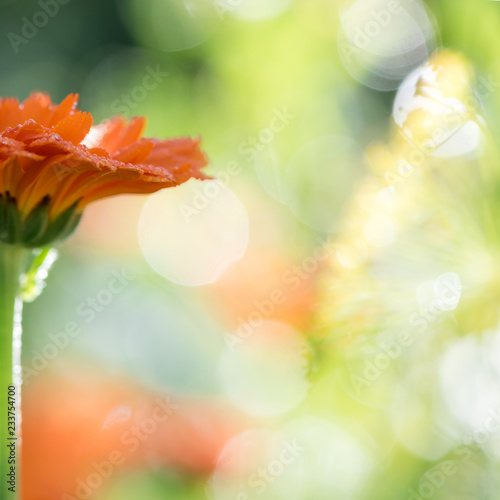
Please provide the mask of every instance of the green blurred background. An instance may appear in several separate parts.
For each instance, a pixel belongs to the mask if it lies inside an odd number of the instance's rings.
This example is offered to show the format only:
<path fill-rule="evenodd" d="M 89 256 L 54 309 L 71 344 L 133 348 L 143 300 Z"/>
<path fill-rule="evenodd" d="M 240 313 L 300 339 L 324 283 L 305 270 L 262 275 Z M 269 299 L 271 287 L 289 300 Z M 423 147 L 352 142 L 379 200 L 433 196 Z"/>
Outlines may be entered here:
<path fill-rule="evenodd" d="M 251 498 L 400 500 L 410 498 L 497 499 L 499 464 L 495 452 L 473 449 L 474 456 L 443 485 L 417 492 L 426 471 L 443 465 L 466 430 L 440 427 L 446 418 L 433 419 L 433 411 L 444 414 L 429 403 L 402 408 L 386 400 L 387 392 L 402 375 L 395 369 L 376 404 L 354 398 L 335 381 L 341 343 L 316 341 L 320 266 L 314 266 L 296 287 L 287 283 L 285 273 L 313 253 L 319 238 L 335 237 L 344 208 L 360 178 L 368 171 L 362 151 L 373 141 L 385 141 L 390 127 L 393 100 L 400 81 L 441 45 L 463 53 L 474 65 L 480 78 L 500 78 L 500 4 L 484 0 L 401 1 L 407 17 L 389 24 L 382 44 L 371 40 L 360 53 L 346 54 L 343 28 L 370 11 L 388 9 L 389 2 L 353 2 L 330 0 L 210 0 L 22 1 L 2 0 L 0 22 L 0 95 L 26 98 L 33 89 L 48 92 L 56 103 L 72 92 L 80 93 L 80 108 L 92 113 L 95 124 L 117 113 L 148 118 L 147 136 L 166 137 L 200 135 L 211 162 L 208 172 L 220 177 L 235 161 L 239 172 L 227 183 L 244 207 L 249 222 L 249 244 L 244 259 L 230 267 L 218 282 L 200 287 L 184 287 L 159 276 L 147 264 L 137 242 L 137 225 L 145 198 L 126 197 L 100 202 L 88 210 L 76 235 L 62 247 L 43 294 L 24 310 L 23 366 L 38 368 L 24 379 L 27 436 L 45 435 L 25 451 L 26 500 L 74 497 L 79 478 L 85 479 L 120 443 L 120 435 L 145 416 L 140 412 L 159 394 L 175 395 L 188 410 L 171 428 L 156 430 L 137 453 L 86 497 L 102 500 L 214 498 L 218 500 Z M 257 350 L 240 385 L 226 381 L 235 377 L 232 362 L 224 363 L 227 337 L 274 289 L 290 291 L 269 318 L 298 332 L 279 356 L 279 345 Z M 302 438 L 307 450 L 289 471 L 273 475 L 262 492 L 248 485 L 249 477 L 275 456 L 275 436 L 240 434 L 256 428 Z M 81 306 L 107 288 L 114 272 L 131 276 L 124 288 L 88 318 Z M 51 359 L 35 359 L 73 321 L 81 331 Z M 243 440 L 240 462 L 232 456 L 227 471 L 219 454 L 230 437 Z M 484 105 L 484 113 L 495 136 L 500 99 L 494 92 Z M 422 391 L 440 407 L 446 398 L 421 385 L 406 383 L 407 392 Z M 289 116 L 279 131 L 262 135 L 276 114 Z M 332 138 L 316 153 L 303 149 L 322 137 Z M 297 338 L 303 343 L 305 366 L 296 367 Z M 431 373 L 437 357 L 431 354 L 418 368 Z M 413 439 L 397 439 L 397 426 L 406 427 Z M 153 88 L 145 90 L 144 78 L 152 72 L 157 76 Z M 118 420 L 111 435 L 106 424 L 109 415 Z M 285 396 L 261 392 L 267 383 Z M 436 432 L 445 445 L 433 446 Z M 239 481 L 254 495 L 238 490 Z M 424 382 L 433 389 L 433 376 Z"/>

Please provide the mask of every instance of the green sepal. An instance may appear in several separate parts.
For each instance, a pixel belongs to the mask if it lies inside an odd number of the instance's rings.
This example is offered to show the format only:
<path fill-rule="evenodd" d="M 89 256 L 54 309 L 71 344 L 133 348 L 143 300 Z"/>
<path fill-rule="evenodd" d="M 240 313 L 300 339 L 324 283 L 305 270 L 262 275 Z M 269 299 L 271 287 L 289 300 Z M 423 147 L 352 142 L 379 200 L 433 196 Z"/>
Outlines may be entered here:
<path fill-rule="evenodd" d="M 81 218 L 81 213 L 77 211 L 78 201 L 51 221 L 49 216 L 51 199 L 46 196 L 23 220 L 17 208 L 16 200 L 8 192 L 0 196 L 0 243 L 16 245 L 31 249 L 47 247 L 66 239 L 74 232 Z"/>
<path fill-rule="evenodd" d="M 24 222 L 21 232 L 21 242 L 26 245 L 30 245 L 34 241 L 42 237 L 47 228 L 49 219 L 49 208 L 50 198 L 46 197 L 33 209 Z"/>
<path fill-rule="evenodd" d="M 22 224 L 21 217 L 19 213 L 14 198 L 13 200 L 7 192 L 6 207 L 5 235 L 2 241 L 6 243 L 14 244 L 19 242 Z"/>
<path fill-rule="evenodd" d="M 76 228 L 81 218 L 81 214 L 76 211 L 78 203 L 77 202 L 63 212 L 53 221 L 49 225 L 42 235 L 28 242 L 23 241 L 23 245 L 33 248 L 38 248 L 51 245 L 56 242 L 61 241 L 69 237 Z"/>
<path fill-rule="evenodd" d="M 82 217 L 82 213 L 77 213 L 75 212 L 67 223 L 65 228 L 58 237 L 57 241 L 63 241 L 70 237 L 74 232 L 78 226 L 80 222 Z"/>
<path fill-rule="evenodd" d="M 0 242 L 5 240 L 4 239 L 7 235 L 7 204 L 6 200 L 4 196 L 0 195 Z"/>

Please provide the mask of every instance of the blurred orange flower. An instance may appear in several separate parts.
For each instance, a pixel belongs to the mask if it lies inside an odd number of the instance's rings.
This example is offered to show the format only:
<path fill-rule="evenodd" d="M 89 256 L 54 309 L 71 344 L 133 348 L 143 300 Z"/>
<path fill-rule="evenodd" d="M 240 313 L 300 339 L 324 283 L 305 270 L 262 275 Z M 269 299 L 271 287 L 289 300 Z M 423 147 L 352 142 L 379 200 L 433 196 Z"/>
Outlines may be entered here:
<path fill-rule="evenodd" d="M 235 329 L 246 323 L 262 319 L 281 321 L 300 329 L 309 329 L 316 297 L 317 282 L 323 264 L 318 262 L 314 271 L 308 272 L 300 267 L 300 262 L 296 262 L 282 251 L 268 248 L 264 251 L 250 247 L 243 258 L 234 267 L 231 273 L 227 273 L 219 281 L 207 288 L 206 298 L 212 306 L 212 311 L 219 314 L 222 320 Z"/>
<path fill-rule="evenodd" d="M 225 443 L 248 426 L 248 418 L 222 404 L 202 398 L 192 400 L 172 398 L 167 395 L 148 392 L 143 388 L 131 386 L 128 380 L 103 380 L 85 373 L 83 377 L 66 380 L 60 376 L 44 376 L 28 386 L 23 396 L 23 426 L 22 481 L 23 498 L 31 500 L 51 500 L 63 498 L 87 498 L 84 492 L 100 495 L 118 479 L 131 470 L 147 469 L 153 466 L 158 469 L 169 470 L 173 469 L 180 473 L 205 475 L 211 472 Z"/>
<path fill-rule="evenodd" d="M 86 205 L 96 200 L 123 193 L 151 193 L 166 187 L 179 185 L 192 177 L 206 178 L 200 171 L 207 163 L 207 158 L 199 147 L 199 139 L 186 138 L 163 140 L 141 138 L 145 125 L 145 118 L 137 117 L 128 121 L 122 117 L 117 117 L 92 128 L 93 120 L 90 114 L 76 110 L 78 95 L 71 94 L 58 105 L 53 104 L 48 94 L 34 93 L 22 103 L 13 98 L 0 99 L 0 203 L 0 216 L 5 217 L 4 226 L 9 226 L 9 205 L 21 228 L 19 232 L 2 237 L 8 243 L 23 243 L 29 246 L 40 246 L 48 243 L 43 236 L 52 222 L 67 211 L 78 216 Z"/>

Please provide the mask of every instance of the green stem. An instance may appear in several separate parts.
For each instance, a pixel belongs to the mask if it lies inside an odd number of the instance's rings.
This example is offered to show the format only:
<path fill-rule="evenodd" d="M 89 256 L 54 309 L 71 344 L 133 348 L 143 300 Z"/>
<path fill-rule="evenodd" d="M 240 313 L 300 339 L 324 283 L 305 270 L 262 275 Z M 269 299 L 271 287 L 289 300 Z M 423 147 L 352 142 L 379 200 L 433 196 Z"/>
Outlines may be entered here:
<path fill-rule="evenodd" d="M 21 326 L 20 322 L 22 301 L 19 297 L 20 291 L 20 277 L 25 254 L 25 250 L 17 246 L 0 244 L 0 385 L 0 409 L 1 413 L 0 420 L 0 471 L 1 475 L 0 488 L 0 499 L 13 500 L 20 498 L 18 481 L 20 461 L 20 429 L 21 420 L 20 407 L 21 370 L 20 363 L 21 341 Z M 14 400 L 14 412 L 16 419 L 14 436 L 10 434 L 9 409 L 10 403 Z M 10 490 L 11 470 L 13 464 L 16 472 L 14 492 Z M 15 397 L 9 401 L 9 387 L 14 387 Z M 11 464 L 11 448 L 15 453 L 15 463 Z"/>

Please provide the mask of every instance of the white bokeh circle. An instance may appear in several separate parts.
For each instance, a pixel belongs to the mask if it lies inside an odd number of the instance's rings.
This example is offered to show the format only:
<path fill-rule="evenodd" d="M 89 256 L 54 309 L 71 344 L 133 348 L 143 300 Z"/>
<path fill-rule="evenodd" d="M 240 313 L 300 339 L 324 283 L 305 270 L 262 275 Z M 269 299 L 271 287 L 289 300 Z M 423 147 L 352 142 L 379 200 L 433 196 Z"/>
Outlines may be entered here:
<path fill-rule="evenodd" d="M 127 0 L 123 5 L 124 15 L 129 22 L 132 30 L 141 41 L 152 47 L 169 52 L 185 50 L 195 47 L 203 43 L 212 36 L 223 20 L 217 11 L 217 0 Z"/>
<path fill-rule="evenodd" d="M 209 486 L 214 500 L 249 500 L 253 498 L 261 498 L 277 500 L 281 498 L 276 490 L 276 480 L 281 481 L 285 479 L 286 466 L 279 458 L 287 446 L 286 436 L 280 431 L 268 429 L 248 429 L 227 442 L 219 456 L 216 467 L 209 481 Z M 281 469 L 277 469 L 275 474 L 274 469 L 281 465 Z"/>
<path fill-rule="evenodd" d="M 344 66 L 353 78 L 367 86 L 379 90 L 393 90 L 397 88 L 402 79 L 424 60 L 436 47 L 435 31 L 430 15 L 425 6 L 420 0 L 353 0 L 345 2 L 340 14 L 340 26 L 338 40 L 339 52 Z"/>
<path fill-rule="evenodd" d="M 375 464 L 373 455 L 368 448 L 343 429 L 330 421 L 310 416 L 305 416 L 289 423 L 283 428 L 277 430 L 265 429 L 250 429 L 240 434 L 228 442 L 219 456 L 217 464 L 209 482 L 209 489 L 215 500 L 248 500 L 256 498 L 263 498 L 267 500 L 309 500 L 313 498 L 330 498 L 338 500 L 347 500 L 353 498 L 362 488 L 368 479 Z"/>
<path fill-rule="evenodd" d="M 249 235 L 249 228 L 246 210 L 238 198 L 228 187 L 216 180 L 203 181 L 192 179 L 178 187 L 165 189 L 151 195 L 144 206 L 140 217 L 138 231 L 139 243 L 144 256 L 151 267 L 159 274 L 173 282 L 187 286 L 199 286 L 209 284 L 218 280 L 230 265 L 242 258 L 248 245 Z"/>

